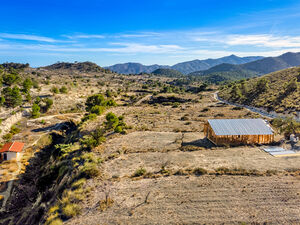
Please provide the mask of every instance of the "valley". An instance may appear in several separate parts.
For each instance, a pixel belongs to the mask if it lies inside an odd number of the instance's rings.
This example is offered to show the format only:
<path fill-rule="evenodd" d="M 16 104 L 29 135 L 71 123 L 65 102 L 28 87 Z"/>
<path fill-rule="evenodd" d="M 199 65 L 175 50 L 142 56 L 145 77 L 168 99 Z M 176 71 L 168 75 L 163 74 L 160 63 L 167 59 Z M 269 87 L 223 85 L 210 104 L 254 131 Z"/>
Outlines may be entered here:
<path fill-rule="evenodd" d="M 299 156 L 275 157 L 264 151 L 260 145 L 216 146 L 206 138 L 203 132 L 205 122 L 209 119 L 225 119 L 261 118 L 271 121 L 271 119 L 246 109 L 225 104 L 215 99 L 214 94 L 220 87 L 213 85 L 199 88 L 203 82 L 195 81 L 188 84 L 176 84 L 177 78 L 148 75 L 122 75 L 99 69 L 94 70 L 95 66 L 90 64 L 76 65 L 68 65 L 63 64 L 40 69 L 28 68 L 20 72 L 21 78 L 29 76 L 39 82 L 39 91 L 33 88 L 29 90 L 34 99 L 45 96 L 53 100 L 53 104 L 47 112 L 42 112 L 37 119 L 27 114 L 17 126 L 20 132 L 11 136 L 11 141 L 22 141 L 26 143 L 21 161 L 23 165 L 19 174 L 13 177 L 1 177 L 3 183 L 11 180 L 13 184 L 10 195 L 2 208 L 0 224 L 107 224 L 176 224 L 180 223 L 223 224 L 296 224 L 300 222 L 299 212 L 300 190 Z M 276 131 L 274 145 L 290 149 L 292 144 Z M 53 87 L 62 90 L 62 86 L 67 87 L 67 93 L 55 93 Z M 227 93 L 224 86 L 222 90 Z"/>

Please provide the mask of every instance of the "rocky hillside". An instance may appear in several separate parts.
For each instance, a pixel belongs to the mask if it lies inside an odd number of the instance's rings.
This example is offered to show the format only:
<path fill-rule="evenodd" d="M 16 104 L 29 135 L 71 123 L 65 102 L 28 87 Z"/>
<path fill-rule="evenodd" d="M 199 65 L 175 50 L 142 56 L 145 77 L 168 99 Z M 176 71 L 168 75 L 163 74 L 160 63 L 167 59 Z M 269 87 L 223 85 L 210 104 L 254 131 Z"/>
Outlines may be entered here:
<path fill-rule="evenodd" d="M 240 80 L 241 79 L 250 78 L 258 75 L 258 73 L 256 72 L 247 70 L 242 68 L 241 65 L 234 65 L 232 64 L 225 63 L 218 65 L 211 68 L 207 70 L 194 72 L 189 74 L 191 76 L 200 76 L 202 80 L 203 80 L 209 83 L 215 83 L 217 84 L 221 82 L 228 81 Z"/>
<path fill-rule="evenodd" d="M 254 61 L 262 58 L 264 58 L 259 56 L 249 57 L 240 57 L 233 55 L 216 59 L 196 60 L 180 63 L 173 66 L 171 68 L 179 71 L 185 74 L 189 74 L 189 73 L 202 70 L 206 70 L 210 68 L 223 63 L 232 64 L 242 64 Z"/>
<path fill-rule="evenodd" d="M 164 68 L 159 68 L 161 69 L 158 69 L 152 72 L 152 74 L 159 76 L 174 77 L 179 77 L 184 76 L 183 74 L 176 70 Z"/>
<path fill-rule="evenodd" d="M 196 60 L 179 63 L 172 66 L 154 65 L 146 66 L 139 63 L 131 63 L 117 64 L 106 68 L 118 73 L 129 74 L 150 73 L 157 69 L 162 68 L 170 68 L 178 71 L 184 74 L 188 74 L 192 72 L 209 69 L 210 68 L 217 65 L 224 63 L 237 64 L 241 64 L 251 62 L 262 58 L 264 58 L 259 56 L 247 57 L 240 57 L 233 55 L 216 59 Z"/>
<path fill-rule="evenodd" d="M 260 74 L 265 74 L 276 71 L 284 69 L 291 67 L 298 66 L 300 65 L 300 53 L 293 53 L 289 52 L 284 54 L 277 57 L 269 57 L 256 61 L 241 65 L 242 68 L 247 70 L 254 71 Z"/>
<path fill-rule="evenodd" d="M 101 67 L 94 63 L 90 62 L 77 62 L 73 63 L 63 62 L 59 62 L 45 67 L 41 67 L 44 69 L 51 70 L 75 70 L 81 72 L 104 72 L 108 69 L 105 69 Z"/>
<path fill-rule="evenodd" d="M 300 65 L 300 53 L 291 53 L 289 52 L 277 57 L 269 57 L 258 60 L 251 62 L 238 65 L 231 64 L 227 63 L 220 64 L 209 69 L 205 70 L 198 71 L 188 74 L 194 76 L 202 76 L 201 79 L 211 83 L 219 83 L 225 81 L 230 81 L 237 80 L 254 77 L 258 75 L 262 75 L 276 71 Z"/>
<path fill-rule="evenodd" d="M 251 79 L 247 81 L 241 81 L 232 83 L 223 87 L 219 94 L 220 97 L 230 101 L 258 107 L 262 107 L 272 111 L 275 111 L 280 113 L 285 112 L 293 112 L 300 111 L 300 67 L 291 68 L 271 73 L 262 77 L 258 78 Z"/>
<path fill-rule="evenodd" d="M 169 68 L 169 66 L 165 66 L 154 64 L 156 65 L 151 65 L 147 66 L 139 63 L 126 63 L 122 64 L 117 64 L 112 66 L 106 67 L 112 71 L 123 74 L 135 74 L 146 73 L 150 73 L 157 69 L 162 68 Z"/>

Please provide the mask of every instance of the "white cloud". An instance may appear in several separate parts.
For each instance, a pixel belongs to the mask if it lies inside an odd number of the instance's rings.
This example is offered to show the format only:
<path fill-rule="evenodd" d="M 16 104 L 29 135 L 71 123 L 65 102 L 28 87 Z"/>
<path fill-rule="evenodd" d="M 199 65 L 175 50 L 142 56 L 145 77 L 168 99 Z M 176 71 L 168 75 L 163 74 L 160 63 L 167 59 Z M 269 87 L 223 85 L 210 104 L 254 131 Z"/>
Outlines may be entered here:
<path fill-rule="evenodd" d="M 92 34 L 82 34 L 80 35 L 76 35 L 70 36 L 66 35 L 67 38 L 72 39 L 102 39 L 106 37 L 104 35 Z"/>
<path fill-rule="evenodd" d="M 52 38 L 40 36 L 33 35 L 21 34 L 13 34 L 1 33 L 0 36 L 1 38 L 10 39 L 11 39 L 28 40 L 44 42 L 50 42 L 48 43 L 58 42 L 58 41 Z"/>
<path fill-rule="evenodd" d="M 133 54 L 142 53 L 156 53 L 160 54 L 165 53 L 174 53 L 180 50 L 185 49 L 177 45 L 148 45 L 136 43 L 110 43 L 111 46 L 119 46 L 117 47 L 101 47 L 97 48 L 97 47 L 93 48 L 89 47 L 71 47 L 68 45 L 40 45 L 42 44 L 36 45 L 27 45 L 23 44 L 13 45 L 6 45 L 1 46 L 0 44 L 0 49 L 25 50 L 45 51 L 54 52 L 96 52 L 119 53 L 123 53 L 128 54 L 135 53 Z"/>
<path fill-rule="evenodd" d="M 285 48 L 300 47 L 300 36 L 290 37 L 292 36 L 278 36 L 267 34 L 259 34 L 255 35 L 229 35 L 224 41 L 226 44 L 231 45 L 240 45 L 257 46 L 262 47 L 281 48 Z"/>

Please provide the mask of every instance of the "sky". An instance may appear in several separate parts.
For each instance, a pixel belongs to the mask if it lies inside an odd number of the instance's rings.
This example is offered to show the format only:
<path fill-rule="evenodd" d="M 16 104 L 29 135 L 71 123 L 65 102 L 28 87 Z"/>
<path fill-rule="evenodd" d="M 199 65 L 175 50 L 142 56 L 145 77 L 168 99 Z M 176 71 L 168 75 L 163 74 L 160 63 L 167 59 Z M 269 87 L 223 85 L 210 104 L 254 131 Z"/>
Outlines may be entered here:
<path fill-rule="evenodd" d="M 300 52 L 300 0 L 173 0 L 71 0 L 7 0 L 1 2 L 0 25 L 0 62 L 13 62 L 28 63 L 33 67 L 49 65 L 57 62 L 92 61 L 101 66 L 109 66 L 117 63 L 138 62 L 147 65 L 153 64 L 172 65 L 177 63 L 196 59 L 217 58 L 234 54 L 240 56 L 277 56 L 286 52 Z"/>

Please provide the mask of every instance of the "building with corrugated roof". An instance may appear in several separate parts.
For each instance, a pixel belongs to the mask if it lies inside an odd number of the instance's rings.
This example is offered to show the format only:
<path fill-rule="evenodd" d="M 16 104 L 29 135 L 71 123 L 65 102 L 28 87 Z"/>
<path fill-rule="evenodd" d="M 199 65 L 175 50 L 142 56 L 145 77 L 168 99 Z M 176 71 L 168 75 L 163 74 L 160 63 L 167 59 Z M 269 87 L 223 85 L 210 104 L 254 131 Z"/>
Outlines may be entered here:
<path fill-rule="evenodd" d="M 212 142 L 217 145 L 222 145 L 227 144 L 231 145 L 248 144 L 271 144 L 274 140 L 274 130 L 270 127 L 269 123 L 261 119 L 210 119 L 205 123 L 204 128 L 204 132 L 207 138 Z"/>
<path fill-rule="evenodd" d="M 0 151 L 1 156 L 0 156 L 2 160 L 10 160 L 14 159 L 19 160 L 20 156 L 25 144 L 21 142 L 11 142 L 4 144 L 4 145 Z"/>

